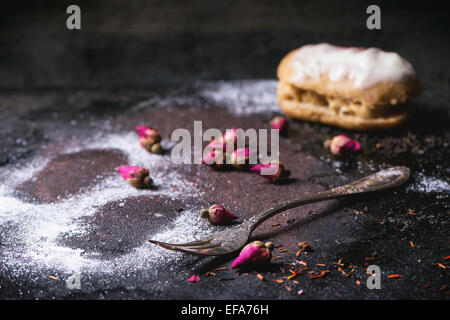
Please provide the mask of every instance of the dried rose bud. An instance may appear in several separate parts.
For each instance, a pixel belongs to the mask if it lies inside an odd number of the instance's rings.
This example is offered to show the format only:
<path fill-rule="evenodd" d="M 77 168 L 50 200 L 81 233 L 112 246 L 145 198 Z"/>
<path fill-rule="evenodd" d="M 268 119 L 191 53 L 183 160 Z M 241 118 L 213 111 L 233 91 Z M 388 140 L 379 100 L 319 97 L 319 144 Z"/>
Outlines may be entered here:
<path fill-rule="evenodd" d="M 299 241 L 298 246 L 301 249 L 299 250 L 306 251 L 313 249 L 312 248 L 312 246 L 306 242 L 300 242 Z"/>
<path fill-rule="evenodd" d="M 196 283 L 200 281 L 200 277 L 196 275 L 193 275 L 187 280 L 192 283 Z"/>
<path fill-rule="evenodd" d="M 229 163 L 230 163 L 235 167 L 241 170 L 245 170 L 249 168 L 250 163 L 249 163 L 251 155 L 252 155 L 257 152 L 257 150 L 245 148 L 240 148 L 231 153 L 229 157 Z"/>
<path fill-rule="evenodd" d="M 284 178 L 288 178 L 290 174 L 290 170 L 285 169 L 283 164 L 277 161 L 272 160 L 269 163 L 261 164 L 256 165 L 251 168 L 250 171 L 255 172 L 261 175 L 266 178 L 271 182 L 275 182 L 279 180 Z M 262 168 L 272 169 L 270 170 L 275 173 L 269 174 L 263 174 Z"/>
<path fill-rule="evenodd" d="M 225 209 L 223 206 L 219 205 L 215 204 L 217 205 L 212 205 L 209 209 L 205 209 L 201 210 L 200 214 L 202 218 L 206 218 L 213 224 L 222 224 L 227 223 L 239 218 L 239 217 Z"/>
<path fill-rule="evenodd" d="M 125 180 L 134 187 L 140 189 L 150 188 L 153 184 L 153 180 L 149 177 L 149 173 L 148 169 L 138 166 L 122 166 L 117 168 L 118 171 Z"/>
<path fill-rule="evenodd" d="M 238 128 L 234 128 L 232 129 L 228 129 L 225 134 L 221 137 L 210 141 L 205 150 L 209 152 L 215 149 L 220 150 L 224 152 L 226 152 L 227 143 L 230 143 L 230 146 L 233 147 L 233 151 L 236 147 L 238 138 L 238 134 L 237 132 Z"/>
<path fill-rule="evenodd" d="M 245 246 L 242 250 L 239 255 L 232 264 L 232 268 L 239 268 L 256 265 L 268 262 L 271 259 L 274 246 L 271 242 L 264 243 L 260 241 L 254 241 Z"/>
<path fill-rule="evenodd" d="M 233 144 L 231 145 L 236 146 L 238 138 L 238 134 L 237 132 L 238 128 L 234 128 L 230 130 L 227 130 L 226 132 L 221 139 L 223 141 L 224 145 L 224 150 L 225 152 L 226 144 L 228 143 Z"/>
<path fill-rule="evenodd" d="M 164 152 L 163 148 L 162 148 L 160 143 L 154 143 L 150 148 L 150 152 L 156 154 L 163 154 Z"/>
<path fill-rule="evenodd" d="M 145 149 L 150 152 L 152 153 L 151 148 L 155 143 L 159 143 L 161 140 L 160 132 L 157 130 L 149 127 L 143 126 L 138 126 L 137 125 L 136 130 L 138 132 L 139 136 L 140 145 Z"/>
<path fill-rule="evenodd" d="M 214 150 L 225 152 L 226 144 L 225 144 L 223 139 L 221 138 L 217 139 L 215 139 L 211 140 L 209 144 L 206 146 L 205 151 L 206 152 L 210 153 L 211 152 Z"/>
<path fill-rule="evenodd" d="M 206 156 L 204 156 L 202 160 L 202 164 L 206 164 L 211 166 L 216 169 L 220 169 L 224 167 L 225 165 L 225 155 L 222 151 L 215 149 L 211 150 Z"/>
<path fill-rule="evenodd" d="M 335 155 L 344 156 L 352 154 L 357 152 L 360 151 L 361 147 L 358 141 L 352 139 L 342 134 L 341 135 L 335 136 L 329 143 L 330 151 Z M 328 144 L 326 141 L 325 143 L 326 147 Z"/>
<path fill-rule="evenodd" d="M 271 120 L 270 123 L 270 124 L 273 129 L 280 130 L 280 132 L 284 132 L 287 130 L 288 124 L 287 120 L 285 117 L 279 116 L 277 116 Z"/>

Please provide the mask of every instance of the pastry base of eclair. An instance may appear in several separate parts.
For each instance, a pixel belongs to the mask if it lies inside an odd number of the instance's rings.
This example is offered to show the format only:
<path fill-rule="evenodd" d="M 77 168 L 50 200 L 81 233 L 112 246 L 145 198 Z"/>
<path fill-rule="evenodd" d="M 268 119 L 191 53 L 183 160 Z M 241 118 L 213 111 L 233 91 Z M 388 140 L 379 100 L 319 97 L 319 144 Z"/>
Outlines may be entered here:
<path fill-rule="evenodd" d="M 380 130 L 389 129 L 397 126 L 406 120 L 409 116 L 411 112 L 410 106 L 406 104 L 399 105 L 373 108 L 356 101 L 346 100 L 324 96 L 312 91 L 305 90 L 298 88 L 291 84 L 280 81 L 277 94 L 280 107 L 286 115 L 295 118 L 308 121 L 324 123 L 330 125 L 336 126 L 350 130 Z"/>

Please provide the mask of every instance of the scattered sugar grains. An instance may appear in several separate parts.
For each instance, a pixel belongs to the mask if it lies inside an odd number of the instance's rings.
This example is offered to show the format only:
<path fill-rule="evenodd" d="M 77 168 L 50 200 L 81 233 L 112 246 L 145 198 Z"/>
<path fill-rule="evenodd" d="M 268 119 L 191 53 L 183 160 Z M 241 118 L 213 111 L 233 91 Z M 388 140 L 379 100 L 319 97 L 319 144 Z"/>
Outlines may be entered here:
<path fill-rule="evenodd" d="M 51 158 L 37 158 L 20 167 L 12 165 L 0 167 L 0 230 L 7 230 L 10 225 L 16 226 L 15 231 L 3 234 L 2 258 L 0 266 L 9 270 L 15 275 L 27 274 L 48 268 L 70 274 L 87 270 L 91 273 L 108 274 L 118 271 L 128 273 L 129 269 L 151 269 L 167 266 L 167 262 L 187 258 L 180 253 L 169 251 L 146 242 L 125 254 L 110 260 L 102 260 L 91 254 L 85 254 L 81 248 L 75 249 L 62 246 L 57 240 L 63 234 L 82 234 L 87 231 L 78 218 L 94 214 L 96 208 L 112 201 L 118 201 L 148 192 L 182 200 L 185 195 L 201 195 L 194 185 L 183 180 L 182 176 L 173 170 L 167 169 L 172 164 L 169 156 L 152 155 L 140 147 L 137 134 L 133 131 L 125 134 L 96 134 L 88 141 L 65 141 L 66 148 L 63 153 L 70 153 L 92 148 L 117 148 L 127 154 L 130 164 L 149 168 L 150 175 L 158 189 L 149 191 L 137 190 L 126 185 L 118 174 L 102 181 L 88 191 L 52 204 L 39 204 L 24 202 L 16 198 L 13 193 L 14 187 L 31 178 L 38 172 L 44 168 Z M 154 96 L 145 103 L 134 108 L 140 108 L 148 105 L 168 107 L 187 105 L 202 106 L 207 99 L 225 107 L 232 113 L 240 115 L 278 111 L 276 96 L 277 80 L 243 80 L 220 82 L 200 82 L 195 84 L 198 96 L 174 94 L 167 97 Z M 211 234 L 212 228 L 206 220 L 200 218 L 197 211 L 184 210 L 166 229 L 157 234 L 149 234 L 149 238 L 164 241 L 179 242 L 197 239 Z M 162 214 L 155 212 L 155 217 Z M 169 143 L 163 139 L 162 144 Z M 104 124 L 107 130 L 107 120 Z"/>
<path fill-rule="evenodd" d="M 131 270 L 146 270 L 150 272 L 182 258 L 187 259 L 180 253 L 166 250 L 146 242 L 126 253 L 110 260 L 100 259 L 94 254 L 85 254 L 81 248 L 71 248 L 63 246 L 58 240 L 61 235 L 66 234 L 82 235 L 87 232 L 87 227 L 80 222 L 80 217 L 93 215 L 98 207 L 112 201 L 119 201 L 128 197 L 150 193 L 154 195 L 164 195 L 173 199 L 183 199 L 184 195 L 202 195 L 191 183 L 184 181 L 181 175 L 170 168 L 170 157 L 150 154 L 140 147 L 136 133 L 101 135 L 94 137 L 91 142 L 77 142 L 75 147 L 69 147 L 64 153 L 76 152 L 82 149 L 97 148 L 117 148 L 127 154 L 130 163 L 148 167 L 155 184 L 159 186 L 158 190 L 142 191 L 128 186 L 118 174 L 106 178 L 87 191 L 55 203 L 43 204 L 24 202 L 14 196 L 13 190 L 15 186 L 25 181 L 44 168 L 50 159 L 35 159 L 23 167 L 5 166 L 0 168 L 0 229 L 2 233 L 2 247 L 0 267 L 9 270 L 14 276 L 18 276 L 49 269 L 70 275 L 76 272 L 87 271 L 91 274 L 127 273 Z M 208 223 L 198 215 L 197 210 L 187 208 L 174 221 L 158 234 L 149 234 L 148 238 L 173 242 L 194 240 L 210 234 L 212 230 Z M 14 232 L 9 232 L 10 226 L 14 226 Z M 154 215 L 162 215 L 156 211 Z"/>
<path fill-rule="evenodd" d="M 218 103 L 225 105 L 229 111 L 235 114 L 240 115 L 256 113 L 279 112 L 277 97 L 276 93 L 278 81 L 274 80 L 241 80 L 239 81 L 226 81 L 205 85 L 205 88 L 201 89 L 200 93 L 203 97 L 208 98 Z"/>
<path fill-rule="evenodd" d="M 257 113 L 263 113 L 280 112 L 278 105 L 276 93 L 278 81 L 270 79 L 265 80 L 245 80 L 229 81 L 209 82 L 199 81 L 194 84 L 195 95 L 176 92 L 170 93 L 166 96 L 155 95 L 146 101 L 139 104 L 134 108 L 138 110 L 147 106 L 170 108 L 177 106 L 192 106 L 203 107 L 206 105 L 204 100 L 211 101 L 216 105 L 225 107 L 232 113 L 236 115 L 245 115 Z"/>
<path fill-rule="evenodd" d="M 450 184 L 444 180 L 434 177 L 427 176 L 422 173 L 418 173 L 415 178 L 415 181 L 411 184 L 409 186 L 407 190 L 415 192 L 434 193 L 450 193 Z"/>

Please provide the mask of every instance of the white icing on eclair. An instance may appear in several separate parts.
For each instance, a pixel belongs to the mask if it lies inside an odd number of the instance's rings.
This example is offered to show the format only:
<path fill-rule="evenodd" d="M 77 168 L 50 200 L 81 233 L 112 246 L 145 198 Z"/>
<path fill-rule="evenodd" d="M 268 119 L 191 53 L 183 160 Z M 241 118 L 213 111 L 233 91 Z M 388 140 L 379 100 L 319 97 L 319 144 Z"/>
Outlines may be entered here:
<path fill-rule="evenodd" d="M 302 82 L 310 78 L 318 78 L 325 73 L 331 81 L 339 81 L 350 79 L 354 81 L 354 86 L 357 88 L 369 87 L 379 82 L 392 81 L 400 81 L 415 75 L 413 68 L 410 63 L 395 52 L 386 52 L 376 48 L 370 48 L 366 49 L 351 47 L 340 47 L 331 45 L 327 43 L 320 43 L 322 44 L 308 45 L 303 46 L 294 53 L 292 61 L 295 69 L 292 80 L 295 82 Z"/>

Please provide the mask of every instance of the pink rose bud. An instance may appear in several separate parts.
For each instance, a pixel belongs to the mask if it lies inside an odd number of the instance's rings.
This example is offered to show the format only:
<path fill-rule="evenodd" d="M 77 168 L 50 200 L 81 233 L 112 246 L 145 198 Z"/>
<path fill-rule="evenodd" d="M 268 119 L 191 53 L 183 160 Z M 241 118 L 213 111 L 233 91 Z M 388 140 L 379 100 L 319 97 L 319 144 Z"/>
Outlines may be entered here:
<path fill-rule="evenodd" d="M 270 124 L 273 129 L 280 130 L 280 132 L 284 132 L 287 130 L 288 124 L 287 120 L 285 117 L 279 116 L 277 116 L 271 120 L 270 123 Z"/>
<path fill-rule="evenodd" d="M 250 163 L 250 157 L 257 152 L 257 150 L 245 148 L 235 150 L 233 153 L 230 154 L 229 158 L 229 162 L 235 167 L 241 170 L 245 170 L 249 168 Z"/>
<path fill-rule="evenodd" d="M 271 182 L 275 182 L 279 180 L 284 178 L 288 178 L 290 174 L 290 170 L 285 169 L 283 164 L 277 161 L 272 161 L 268 162 L 270 163 L 260 164 L 256 165 L 251 168 L 250 171 L 255 172 L 261 175 L 266 178 Z M 269 173 L 270 174 L 264 174 L 263 168 L 265 168 L 270 169 Z"/>
<path fill-rule="evenodd" d="M 235 147 L 237 143 L 238 138 L 238 134 L 237 132 L 238 128 L 234 128 L 232 129 L 226 130 L 226 132 L 221 139 L 223 141 L 224 147 L 224 152 L 227 144 L 228 143 L 229 143 Z"/>
<path fill-rule="evenodd" d="M 149 177 L 149 173 L 148 169 L 138 166 L 122 166 L 117 168 L 118 171 L 125 180 L 131 185 L 136 188 L 141 189 L 150 188 L 153 184 L 153 180 Z"/>
<path fill-rule="evenodd" d="M 224 224 L 232 221 L 239 218 L 238 216 L 232 213 L 227 210 L 222 206 L 217 204 L 212 206 L 208 209 L 205 209 L 201 210 L 200 214 L 202 218 L 207 218 L 211 224 Z"/>
<path fill-rule="evenodd" d="M 330 151 L 335 155 L 344 156 L 352 154 L 357 152 L 360 151 L 361 147 L 358 141 L 352 139 L 342 134 L 337 136 L 336 136 L 331 140 L 330 145 Z"/>
<path fill-rule="evenodd" d="M 164 152 L 164 151 L 160 143 L 155 143 L 151 146 L 150 151 L 151 153 L 158 154 L 163 154 Z"/>
<path fill-rule="evenodd" d="M 200 281 L 200 277 L 196 275 L 193 275 L 187 280 L 192 283 L 196 283 Z"/>
<path fill-rule="evenodd" d="M 160 142 L 161 140 L 160 132 L 157 130 L 149 127 L 143 126 L 138 126 L 137 125 L 136 130 L 138 132 L 139 136 L 140 145 L 149 152 L 152 152 L 152 146 L 155 144 Z"/>
<path fill-rule="evenodd" d="M 221 151 L 217 149 L 214 149 L 205 155 L 202 160 L 202 164 L 206 164 L 211 166 L 216 169 L 220 169 L 224 167 L 225 165 L 225 154 Z"/>
<path fill-rule="evenodd" d="M 217 139 L 214 139 L 210 141 L 210 142 L 205 149 L 206 151 L 210 152 L 214 150 L 225 151 L 226 145 L 223 139 L 221 138 Z"/>
<path fill-rule="evenodd" d="M 237 144 L 238 136 L 237 132 L 238 128 L 234 128 L 232 129 L 228 129 L 225 134 L 221 137 L 216 139 L 211 140 L 206 149 L 209 152 L 215 149 L 220 150 L 224 152 L 226 152 L 227 143 L 230 143 L 230 146 L 233 147 L 233 151 L 235 149 Z"/>
<path fill-rule="evenodd" d="M 239 255 L 232 264 L 233 269 L 253 266 L 264 263 L 269 262 L 272 256 L 272 251 L 274 247 L 271 242 L 264 243 L 260 241 L 254 241 L 245 246 L 242 250 Z"/>

